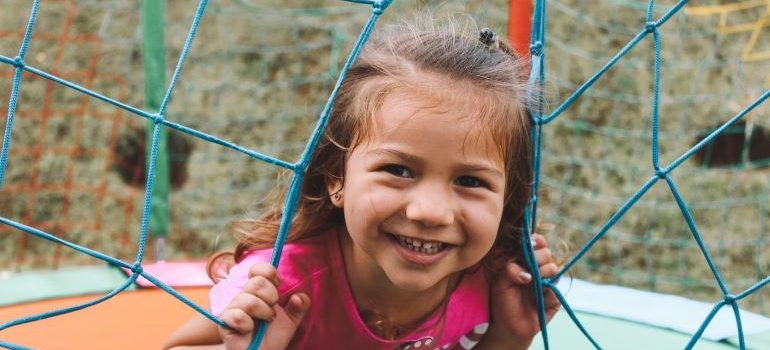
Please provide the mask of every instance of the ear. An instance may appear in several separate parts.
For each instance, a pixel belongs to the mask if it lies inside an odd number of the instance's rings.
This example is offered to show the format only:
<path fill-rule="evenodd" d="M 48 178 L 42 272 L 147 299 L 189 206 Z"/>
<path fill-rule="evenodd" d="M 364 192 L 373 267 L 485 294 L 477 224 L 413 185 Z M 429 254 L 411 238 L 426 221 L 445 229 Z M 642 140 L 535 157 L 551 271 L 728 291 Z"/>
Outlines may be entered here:
<path fill-rule="evenodd" d="M 343 184 L 343 180 L 340 178 L 336 178 L 332 179 L 328 179 L 326 184 L 329 197 L 331 202 L 335 207 L 339 208 L 343 208 L 344 201 Z"/>

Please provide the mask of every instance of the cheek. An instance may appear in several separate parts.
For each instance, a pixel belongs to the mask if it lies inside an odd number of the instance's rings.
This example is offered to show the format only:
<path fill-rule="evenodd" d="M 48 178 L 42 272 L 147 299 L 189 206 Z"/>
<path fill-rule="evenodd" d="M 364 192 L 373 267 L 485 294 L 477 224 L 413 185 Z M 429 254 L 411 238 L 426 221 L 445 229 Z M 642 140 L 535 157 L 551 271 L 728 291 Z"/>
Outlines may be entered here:
<path fill-rule="evenodd" d="M 464 215 L 469 226 L 469 232 L 482 244 L 486 247 L 491 247 L 497 235 L 502 215 L 502 201 L 496 202 L 477 203 L 466 208 Z"/>
<path fill-rule="evenodd" d="M 383 220 L 399 211 L 402 204 L 403 194 L 395 191 L 376 186 L 359 186 L 354 188 L 350 188 L 346 193 L 344 209 L 346 220 L 356 222 L 360 225 L 368 223 L 376 223 Z"/>

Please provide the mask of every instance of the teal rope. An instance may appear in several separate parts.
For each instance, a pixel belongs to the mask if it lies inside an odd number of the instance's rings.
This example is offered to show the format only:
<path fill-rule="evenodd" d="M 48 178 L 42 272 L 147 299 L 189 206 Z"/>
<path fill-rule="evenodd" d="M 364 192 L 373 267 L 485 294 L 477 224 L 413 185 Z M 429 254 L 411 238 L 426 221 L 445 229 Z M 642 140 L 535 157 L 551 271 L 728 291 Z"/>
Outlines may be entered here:
<path fill-rule="evenodd" d="M 699 232 L 692 216 L 673 179 L 668 174 L 664 174 L 664 178 L 674 196 L 675 200 L 683 214 L 687 224 L 702 253 L 706 258 L 708 265 L 717 281 L 720 289 L 725 297 L 729 294 L 728 289 L 708 250 L 700 236 Z"/>
<path fill-rule="evenodd" d="M 172 77 L 169 87 L 161 104 L 159 112 L 153 116 L 152 120 L 154 121 L 155 125 L 153 132 L 151 153 L 148 165 L 146 189 L 140 229 L 136 266 L 140 266 L 144 256 L 152 208 L 151 203 L 155 176 L 154 176 L 157 163 L 162 126 L 161 122 L 165 119 L 165 113 L 169 101 L 190 49 L 191 43 L 196 33 L 207 4 L 209 0 L 201 0 L 196 11 L 193 21 Z"/>
<path fill-rule="evenodd" d="M 30 15 L 30 19 L 27 24 L 21 46 L 17 57 L 13 60 L 6 58 L 2 62 L 15 66 L 11 95 L 7 114 L 7 118 L 2 146 L 0 150 L 0 189 L 2 189 L 4 182 L 4 174 L 7 166 L 7 162 L 10 146 L 12 128 L 21 83 L 22 73 L 26 65 L 24 59 L 29 46 L 34 25 L 37 16 L 39 5 L 39 0 L 35 0 L 32 5 Z"/>
<path fill-rule="evenodd" d="M 234 143 L 185 126 L 174 122 L 169 121 L 164 118 L 157 118 L 157 115 L 126 104 L 103 95 L 33 67 L 25 65 L 23 69 L 28 72 L 61 85 L 75 90 L 138 116 L 155 121 L 157 123 L 180 131 L 208 142 L 214 143 L 244 154 L 252 158 L 287 169 L 294 170 L 294 164 L 256 151 L 245 148 Z M 14 64 L 14 60 L 4 56 L 0 55 L 0 62 Z M 5 165 L 0 170 L 0 177 L 5 172 Z"/>
<path fill-rule="evenodd" d="M 726 297 L 725 301 L 732 307 L 734 315 L 736 319 L 736 324 L 738 332 L 739 348 L 745 349 L 745 340 L 739 308 L 733 297 Z"/>
<path fill-rule="evenodd" d="M 5 342 L 1 341 L 0 342 L 0 347 L 2 347 L 13 350 L 32 350 L 32 349 Z"/>
<path fill-rule="evenodd" d="M 201 20 L 205 12 L 206 7 L 208 3 L 208 0 L 202 0 L 197 7 L 195 15 L 181 53 L 170 82 L 169 87 L 162 102 L 158 115 L 162 118 L 164 117 L 171 97 L 188 55 L 194 38 L 195 38 Z"/>
<path fill-rule="evenodd" d="M 659 157 L 660 159 L 659 142 L 659 102 L 660 80 L 660 64 L 661 58 L 660 49 L 661 45 L 659 32 L 655 23 L 651 21 L 654 1 L 651 1 L 648 9 L 646 31 L 653 33 L 654 59 L 654 77 L 652 113 L 652 162 L 653 168 L 656 172 L 660 170 Z"/>
<path fill-rule="evenodd" d="M 309 141 L 300 159 L 295 165 L 293 174 L 285 201 L 279 230 L 273 250 L 271 261 L 272 265 L 278 267 L 288 233 L 298 200 L 304 173 L 319 142 L 327 123 L 335 99 L 347 73 L 352 64 L 358 56 L 365 43 L 368 39 L 379 17 L 390 4 L 392 0 L 372 1 L 354 1 L 350 2 L 372 4 L 372 13 L 343 67 L 332 92 L 320 116 Z M 269 323 L 261 322 L 253 340 L 248 349 L 256 350 L 263 339 Z"/>
<path fill-rule="evenodd" d="M 284 208 L 284 217 L 274 251 L 273 264 L 278 265 L 292 215 L 295 210 L 303 175 L 323 132 L 337 93 L 347 72 L 368 38 L 378 18 L 392 1 L 387 0 L 377 1 L 352 1 L 371 5 L 373 9 L 371 18 L 362 32 L 343 69 L 332 93 L 320 117 L 313 134 L 299 162 L 291 163 L 253 151 L 177 123 L 170 122 L 165 119 L 166 110 L 203 15 L 208 1 L 201 0 L 199 4 L 181 54 L 170 83 L 158 113 L 150 113 L 115 100 L 65 80 L 24 64 L 22 59 L 11 59 L 0 55 L 0 62 L 16 66 L 16 76 L 8 120 L 12 121 L 21 78 L 21 72 L 25 70 L 49 80 L 153 121 L 155 125 L 153 133 L 143 211 L 136 260 L 132 265 L 96 251 L 68 242 L 46 232 L 0 217 L 0 222 L 25 232 L 54 242 L 117 266 L 129 269 L 133 272 L 122 285 L 111 292 L 97 299 L 77 306 L 55 310 L 10 321 L 0 326 L 0 330 L 26 323 L 53 317 L 75 311 L 97 304 L 116 295 L 133 283 L 138 277 L 142 276 L 220 326 L 227 327 L 226 324 L 151 275 L 144 272 L 141 266 L 146 243 L 154 175 L 158 149 L 160 131 L 163 125 L 246 154 L 260 160 L 292 170 L 294 174 Z M 20 57 L 25 53 L 36 17 L 38 0 L 34 3 Z M 13 349 L 24 349 L 18 345 L 1 342 L 0 346 Z M 250 347 L 255 349 L 261 340 L 259 333 Z M 4 174 L 6 166 L 5 160 L 0 166 L 0 177 Z M 4 140 L 3 152 L 7 155 L 9 142 Z M 5 139 L 10 139 L 10 127 L 6 127 Z M 266 324 L 262 324 L 261 329 L 263 333 Z"/>
<path fill-rule="evenodd" d="M 570 106 L 619 60 L 650 33 L 653 37 L 654 63 L 653 67 L 654 75 L 652 119 L 652 136 L 651 155 L 654 174 L 608 221 L 555 276 L 540 283 L 535 283 L 536 301 L 538 306 L 545 348 L 548 349 L 547 337 L 542 321 L 543 315 L 541 290 L 538 286 L 542 284 L 552 289 L 570 317 L 595 348 L 602 349 L 582 325 L 575 314 L 559 291 L 554 286 L 555 282 L 572 268 L 598 240 L 602 238 L 645 193 L 661 179 L 665 180 L 683 216 L 694 239 L 698 245 L 723 295 L 723 299 L 718 302 L 688 343 L 686 349 L 693 348 L 713 318 L 722 306 L 730 304 L 735 314 L 740 348 L 745 350 L 745 342 L 738 305 L 738 301 L 770 283 L 769 276 L 737 296 L 730 294 L 727 286 L 702 239 L 694 220 L 670 173 L 690 157 L 724 131 L 770 97 L 770 91 L 766 92 L 744 109 L 664 168 L 660 168 L 659 135 L 659 105 L 660 83 L 661 45 L 658 27 L 666 22 L 686 4 L 686 0 L 680 1 L 656 21 L 652 20 L 654 0 L 650 0 L 647 7 L 645 28 L 641 31 L 600 69 L 578 88 L 558 107 L 547 117 L 543 118 L 539 111 L 529 111 L 533 116 L 533 142 L 535 146 L 533 157 L 535 175 L 533 186 L 534 192 L 530 201 L 531 206 L 536 205 L 540 163 L 541 143 L 539 132 L 541 125 L 551 122 Z M 542 83 L 543 72 L 544 32 L 544 13 L 545 1 L 538 1 L 533 26 L 533 54 L 530 83 Z M 528 266 L 534 271 L 538 265 L 533 260 L 532 248 L 523 245 Z M 528 208 L 526 215 L 534 217 L 534 208 Z M 522 242 L 528 241 L 527 235 L 522 235 Z"/>
<path fill-rule="evenodd" d="M 591 343 L 597 349 L 601 349 L 601 347 L 598 343 L 590 334 L 577 317 L 574 311 L 568 307 L 564 307 L 565 311 L 581 332 Z M 558 288 L 556 288 L 554 284 L 549 281 L 545 281 L 544 284 L 545 284 L 554 291 L 555 295 L 562 305 L 568 305 L 568 304 L 564 296 Z"/>
<path fill-rule="evenodd" d="M 531 34 L 530 59 L 531 64 L 529 82 L 530 86 L 537 86 L 534 96 L 529 96 L 532 101 L 537 101 L 536 109 L 530 108 L 529 113 L 532 126 L 530 134 L 533 145 L 533 182 L 531 188 L 532 194 L 524 213 L 524 228 L 520 235 L 521 244 L 525 262 L 533 276 L 533 286 L 538 315 L 538 320 L 544 347 L 549 348 L 547 320 L 545 309 L 543 282 L 535 256 L 534 249 L 531 243 L 531 235 L 536 230 L 538 197 L 541 169 L 542 137 L 542 129 L 545 100 L 542 94 L 545 82 L 545 42 L 546 38 L 545 24 L 546 20 L 545 1 L 537 0 L 533 12 L 533 29 Z"/>
<path fill-rule="evenodd" d="M 675 160 L 665 169 L 662 171 L 668 172 L 676 168 L 693 155 L 699 150 L 718 136 L 724 131 L 729 128 L 758 106 L 770 98 L 770 90 L 768 90 L 755 100 L 752 103 L 710 134 L 691 148 L 681 156 Z"/>
<path fill-rule="evenodd" d="M 98 304 L 111 298 L 127 288 L 134 283 L 138 275 L 133 275 L 112 291 L 94 300 L 74 306 L 41 313 L 12 321 L 2 325 L 1 330 L 15 326 L 35 321 L 37 321 L 64 314 L 83 309 Z"/>
<path fill-rule="evenodd" d="M 524 256 L 535 280 L 534 286 L 540 324 L 546 349 L 548 344 L 543 295 L 544 288 L 551 288 L 569 316 L 595 348 L 601 348 L 580 322 L 562 294 L 555 286 L 556 281 L 572 268 L 645 193 L 661 179 L 665 180 L 723 295 L 688 343 L 686 349 L 693 347 L 718 311 L 725 305 L 730 305 L 736 317 L 740 349 L 746 348 L 738 305 L 739 301 L 770 284 L 770 276 L 764 278 L 737 295 L 731 294 L 703 241 L 693 218 L 670 173 L 699 150 L 770 97 L 770 91 L 765 92 L 748 106 L 664 168 L 659 165 L 659 112 L 661 44 L 658 29 L 686 4 L 686 0 L 680 1 L 656 21 L 652 21 L 654 1 L 648 2 L 645 28 L 634 37 L 596 73 L 585 82 L 548 116 L 544 116 L 542 89 L 546 78 L 544 65 L 546 37 L 545 27 L 546 17 L 544 0 L 537 0 L 535 8 L 532 33 L 530 83 L 539 87 L 533 100 L 539 102 L 536 109 L 530 109 L 532 125 L 531 133 L 533 144 L 533 193 L 526 208 L 521 240 Z M 531 242 L 531 234 L 535 228 L 542 158 L 543 136 L 541 127 L 556 118 L 586 91 L 621 58 L 649 34 L 653 36 L 654 62 L 654 74 L 651 153 L 654 175 L 628 200 L 611 217 L 576 255 L 553 278 L 543 279 L 538 271 Z M 0 331 L 21 324 L 57 316 L 95 305 L 116 295 L 142 276 L 219 325 L 226 327 L 223 322 L 190 301 L 159 280 L 143 271 L 141 265 L 146 241 L 155 162 L 161 127 L 169 127 L 247 155 L 255 159 L 294 171 L 284 206 L 284 214 L 271 261 L 274 266 L 278 265 L 305 171 L 325 127 L 338 90 L 350 66 L 357 56 L 379 17 L 392 1 L 385 0 L 345 0 L 350 2 L 372 5 L 372 14 L 357 41 L 318 120 L 311 137 L 298 162 L 291 163 L 247 149 L 230 142 L 165 119 L 166 110 L 208 2 L 204 0 L 200 1 L 170 84 L 158 113 L 150 113 L 115 100 L 25 64 L 24 60 L 38 11 L 39 1 L 34 0 L 18 57 L 12 58 L 0 55 L 0 63 L 14 66 L 15 70 L 2 151 L 0 155 L 0 188 L 2 188 L 22 73 L 26 71 L 155 122 L 143 215 L 136 261 L 131 264 L 61 239 L 43 231 L 0 217 L 1 223 L 132 271 L 126 281 L 114 290 L 96 299 L 79 305 L 21 318 L 0 325 Z M 255 349 L 263 337 L 266 326 L 263 322 L 249 349 Z M 0 347 L 12 349 L 27 349 L 21 346 L 0 341 Z"/>
<path fill-rule="evenodd" d="M 637 44 L 648 35 L 649 26 L 652 25 L 656 28 L 664 23 L 687 3 L 687 0 L 681 0 L 660 19 L 657 21 L 649 21 L 643 29 L 604 66 L 585 82 L 544 120 L 543 123 L 548 123 L 552 121 L 571 105 L 589 88 L 621 58 L 631 50 Z"/>

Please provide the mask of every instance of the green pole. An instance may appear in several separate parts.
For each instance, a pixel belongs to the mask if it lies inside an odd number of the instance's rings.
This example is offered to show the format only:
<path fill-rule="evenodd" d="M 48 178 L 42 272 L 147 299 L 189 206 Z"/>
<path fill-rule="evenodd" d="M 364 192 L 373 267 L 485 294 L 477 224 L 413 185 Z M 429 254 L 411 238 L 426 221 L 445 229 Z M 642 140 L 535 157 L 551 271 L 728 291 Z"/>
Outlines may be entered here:
<path fill-rule="evenodd" d="M 166 87 L 165 76 L 166 66 L 165 59 L 164 26 L 165 0 L 143 0 L 141 4 L 142 9 L 143 59 L 145 87 L 145 106 L 148 111 L 159 111 Z M 160 140 L 156 163 L 149 231 L 156 239 L 156 260 L 165 260 L 165 240 L 169 232 L 169 207 L 168 203 L 169 187 L 169 159 L 167 151 L 167 134 L 165 128 L 161 127 Z M 149 119 L 146 124 L 146 158 L 149 166 L 153 129 L 156 125 Z"/>

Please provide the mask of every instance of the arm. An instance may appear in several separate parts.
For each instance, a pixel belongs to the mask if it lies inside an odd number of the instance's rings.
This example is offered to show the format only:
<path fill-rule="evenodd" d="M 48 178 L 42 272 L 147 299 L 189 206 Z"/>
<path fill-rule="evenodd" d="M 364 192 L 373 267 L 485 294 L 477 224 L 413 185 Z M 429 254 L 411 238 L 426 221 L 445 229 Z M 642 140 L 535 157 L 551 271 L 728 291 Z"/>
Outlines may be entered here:
<path fill-rule="evenodd" d="M 521 266 L 511 261 L 496 278 L 490 290 L 490 300 L 492 313 L 489 330 L 474 349 L 507 349 L 527 350 L 535 335 L 540 331 L 538 313 L 532 284 L 532 276 Z M 547 242 L 542 235 L 536 234 L 532 237 L 535 244 L 535 254 L 541 276 L 546 277 L 554 276 L 558 272 L 559 268 L 555 262 L 551 252 L 547 247 Z M 550 321 L 561 306 L 552 290 L 545 288 L 544 293 L 544 298 L 547 321 Z"/>
<path fill-rule="evenodd" d="M 260 346 L 261 350 L 281 350 L 287 347 L 310 305 L 309 297 L 303 293 L 292 294 L 285 305 L 279 305 L 278 287 L 280 280 L 274 267 L 268 263 L 259 263 L 251 266 L 248 272 L 248 279 L 240 293 L 236 295 L 222 312 L 220 319 L 227 324 L 229 328 L 219 327 L 214 323 L 200 315 L 194 317 L 172 334 L 164 346 L 164 350 L 246 350 L 250 344 L 260 322 L 269 322 L 270 326 Z"/>
<path fill-rule="evenodd" d="M 190 350 L 194 349 L 205 350 L 224 349 L 221 339 L 217 330 L 216 324 L 201 315 L 197 315 L 189 320 L 172 334 L 163 346 L 163 350 Z"/>
<path fill-rule="evenodd" d="M 216 327 L 226 350 L 246 350 L 253 339 L 255 331 L 261 322 L 269 322 L 269 326 L 260 347 L 261 350 L 281 350 L 287 347 L 310 306 L 310 299 L 304 292 L 290 295 L 285 305 L 279 305 L 278 287 L 280 279 L 274 267 L 268 263 L 258 263 L 250 267 L 248 274 L 248 280 L 241 291 L 230 303 L 221 314 L 220 318 L 227 324 L 229 328 Z"/>

